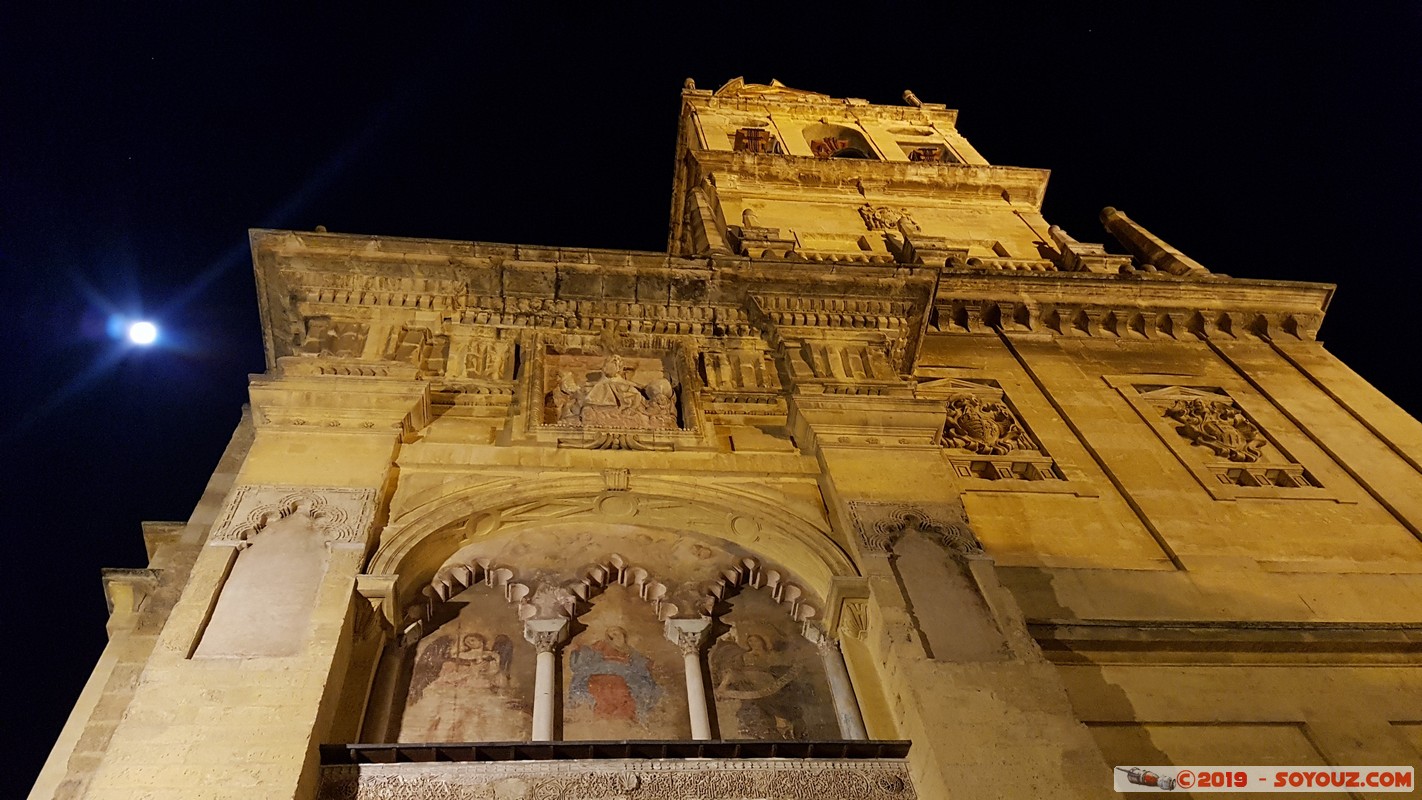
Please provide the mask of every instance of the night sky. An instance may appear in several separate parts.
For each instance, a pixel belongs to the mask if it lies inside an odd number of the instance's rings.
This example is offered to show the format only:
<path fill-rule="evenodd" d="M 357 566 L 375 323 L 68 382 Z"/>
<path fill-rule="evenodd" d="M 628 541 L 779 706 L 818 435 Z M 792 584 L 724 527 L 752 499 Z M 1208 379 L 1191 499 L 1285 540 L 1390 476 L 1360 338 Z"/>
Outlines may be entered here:
<path fill-rule="evenodd" d="M 106 640 L 99 568 L 145 565 L 139 521 L 187 518 L 246 403 L 247 375 L 264 369 L 246 230 L 259 227 L 643 250 L 664 250 L 680 88 L 686 76 L 712 90 L 732 77 L 896 104 L 905 88 L 961 111 L 959 128 L 992 163 L 1052 169 L 1045 215 L 1082 241 L 1104 241 L 1096 213 L 1112 204 L 1214 271 L 1240 277 L 1338 282 L 1340 290 L 1319 335 L 1329 348 L 1415 415 L 1422 413 L 1422 381 L 1414 348 L 1422 209 L 1422 6 L 1415 3 L 1179 3 L 1171 13 L 1140 1 L 971 11 L 952 4 L 664 4 L 681 12 L 634 12 L 598 2 L 577 13 L 420 5 L 422 13 L 265 10 L 213 13 L 211 3 L 43 12 L 47 18 L 15 18 L 40 3 L 13 3 L 0 13 L 0 263 L 5 279 L 4 341 L 9 344 L 0 439 L 6 469 L 3 573 L 6 783 L 25 794 Z M 106 335 L 113 314 L 153 316 L 165 331 L 159 346 L 139 352 Z"/>

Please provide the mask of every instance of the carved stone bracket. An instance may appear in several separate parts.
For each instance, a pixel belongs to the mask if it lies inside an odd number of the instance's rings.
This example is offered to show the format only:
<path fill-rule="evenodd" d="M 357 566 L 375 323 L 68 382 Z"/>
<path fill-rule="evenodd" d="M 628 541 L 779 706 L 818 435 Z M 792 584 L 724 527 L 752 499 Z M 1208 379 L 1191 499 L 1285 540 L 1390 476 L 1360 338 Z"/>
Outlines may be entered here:
<path fill-rule="evenodd" d="M 368 488 L 302 487 L 253 484 L 239 486 L 228 499 L 224 511 L 208 537 L 207 544 L 243 547 L 253 537 L 258 535 L 271 523 L 298 514 L 307 516 L 315 527 L 325 534 L 328 544 L 361 544 L 374 516 L 376 491 Z"/>
<path fill-rule="evenodd" d="M 860 541 L 866 553 L 886 556 L 892 554 L 894 543 L 909 530 L 916 530 L 928 536 L 957 555 L 967 556 L 982 555 L 983 548 L 969 527 L 966 513 L 961 503 L 901 504 L 851 501 L 849 505 Z"/>

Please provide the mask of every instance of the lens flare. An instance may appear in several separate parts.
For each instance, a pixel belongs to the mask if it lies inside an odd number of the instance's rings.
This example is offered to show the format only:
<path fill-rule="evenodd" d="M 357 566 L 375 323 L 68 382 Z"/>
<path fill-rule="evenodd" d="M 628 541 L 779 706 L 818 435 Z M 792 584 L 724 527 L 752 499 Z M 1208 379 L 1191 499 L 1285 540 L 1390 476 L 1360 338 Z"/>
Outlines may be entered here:
<path fill-rule="evenodd" d="M 158 332 L 157 328 L 153 323 L 146 321 L 136 321 L 128 326 L 127 333 L 129 340 L 135 344 L 142 345 L 149 345 L 156 341 Z"/>

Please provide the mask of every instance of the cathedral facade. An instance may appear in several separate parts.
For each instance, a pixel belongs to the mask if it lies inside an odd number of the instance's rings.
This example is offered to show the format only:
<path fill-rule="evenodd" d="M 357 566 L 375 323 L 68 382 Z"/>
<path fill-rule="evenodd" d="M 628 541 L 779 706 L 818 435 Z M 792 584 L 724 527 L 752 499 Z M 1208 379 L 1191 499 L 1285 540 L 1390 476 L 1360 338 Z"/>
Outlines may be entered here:
<path fill-rule="evenodd" d="M 904 105 L 887 106 L 735 80 L 716 90 L 683 90 L 667 253 L 616 251 L 267 230 L 250 233 L 268 368 L 250 382 L 250 405 L 189 521 L 144 524 L 149 566 L 105 571 L 111 639 L 31 798 L 977 798 L 1111 797 L 1113 766 L 1182 764 L 1418 764 L 1422 751 L 1422 426 L 1328 353 L 1316 339 L 1333 286 L 1216 274 L 1113 207 L 1100 215 L 1119 252 L 1074 237 L 1041 216 L 1047 171 L 988 164 L 956 130 L 957 112 L 906 93 Z"/>

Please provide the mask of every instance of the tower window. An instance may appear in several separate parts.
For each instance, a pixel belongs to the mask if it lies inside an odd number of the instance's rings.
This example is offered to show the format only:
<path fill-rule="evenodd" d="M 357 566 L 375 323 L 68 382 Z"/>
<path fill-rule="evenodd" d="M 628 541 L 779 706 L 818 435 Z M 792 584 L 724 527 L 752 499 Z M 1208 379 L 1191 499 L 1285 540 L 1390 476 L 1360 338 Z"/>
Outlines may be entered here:
<path fill-rule="evenodd" d="M 745 127 L 737 130 L 734 135 L 733 150 L 741 152 L 777 154 L 782 152 L 779 143 L 771 132 L 763 128 Z"/>
<path fill-rule="evenodd" d="M 952 161 L 943 145 L 924 145 L 917 143 L 901 143 L 899 144 L 911 162 L 943 163 Z"/>
<path fill-rule="evenodd" d="M 805 127 L 803 133 L 814 157 L 822 159 L 839 158 L 876 159 L 873 149 L 862 133 L 851 128 L 821 123 Z"/>

